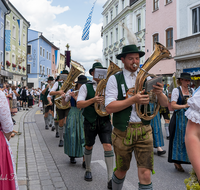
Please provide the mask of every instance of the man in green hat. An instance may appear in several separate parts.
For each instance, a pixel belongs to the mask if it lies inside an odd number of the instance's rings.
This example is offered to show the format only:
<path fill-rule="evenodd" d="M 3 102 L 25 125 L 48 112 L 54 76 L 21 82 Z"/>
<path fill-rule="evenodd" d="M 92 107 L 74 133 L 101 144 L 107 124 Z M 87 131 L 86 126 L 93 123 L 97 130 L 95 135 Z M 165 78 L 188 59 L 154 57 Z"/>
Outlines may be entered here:
<path fill-rule="evenodd" d="M 113 173 L 112 180 L 112 186 L 113 190 L 121 190 L 125 179 L 126 174 L 130 166 L 132 155 L 133 150 L 134 152 L 136 161 L 137 161 L 139 184 L 139 190 L 152 190 L 153 188 L 151 181 L 151 170 L 153 173 L 153 144 L 152 129 L 150 125 L 150 121 L 141 120 L 138 116 L 135 107 L 135 103 L 143 105 L 149 104 L 149 95 L 144 94 L 145 90 L 141 91 L 140 93 L 136 94 L 131 97 L 126 98 L 126 93 L 129 89 L 134 87 L 137 75 L 137 71 L 140 63 L 140 58 L 146 54 L 141 51 L 139 51 L 136 45 L 128 45 L 123 47 L 121 54 L 117 55 L 117 59 L 121 60 L 124 65 L 123 71 L 112 76 L 109 79 L 106 87 L 105 100 L 106 111 L 111 114 L 113 112 L 113 123 L 114 127 L 112 135 L 112 141 L 115 153 L 116 161 L 116 168 Z M 163 89 L 163 84 L 157 82 L 157 86 L 154 86 L 154 91 L 157 96 L 159 101 L 162 106 L 167 106 L 167 97 L 162 93 Z M 134 66 L 135 63 L 138 66 Z"/>
<path fill-rule="evenodd" d="M 83 84 L 80 89 L 79 92 L 77 100 L 77 108 L 84 108 L 83 114 L 84 118 L 85 143 L 85 148 L 84 155 L 86 167 L 86 170 L 84 178 L 87 181 L 92 181 L 92 175 L 90 165 L 91 165 L 91 161 L 93 145 L 95 144 L 95 139 L 98 133 L 98 135 L 100 140 L 103 146 L 106 165 L 107 167 L 108 182 L 107 185 L 109 189 L 112 189 L 112 180 L 111 182 L 112 177 L 114 157 L 114 153 L 112 149 L 111 142 L 111 136 L 112 128 L 109 116 L 102 117 L 98 115 L 94 108 L 94 103 L 100 103 L 104 101 L 104 98 L 100 96 L 95 96 L 95 92 L 97 87 L 97 85 L 100 81 L 99 79 L 93 78 L 93 83 Z M 104 68 L 100 62 L 95 62 L 89 72 L 94 78 L 95 69 L 99 68 L 102 69 Z"/>
<path fill-rule="evenodd" d="M 56 134 L 56 138 L 58 138 L 60 137 L 59 145 L 57 146 L 62 147 L 63 147 L 64 144 L 63 139 L 63 128 L 65 121 L 65 119 L 68 115 L 70 108 L 64 109 L 60 109 L 56 108 L 56 110 L 57 118 L 56 116 L 54 123 L 55 121 Z M 63 90 L 60 90 L 62 86 L 64 81 L 61 80 L 59 76 L 59 78 L 54 84 L 49 94 L 51 97 L 53 103 L 56 95 L 61 95 L 65 94 Z M 66 70 L 63 70 L 61 74 L 67 75 L 70 73 Z M 67 93 L 72 91 L 69 90 Z M 57 123 L 57 119 L 58 117 L 58 121 Z M 59 128 L 59 130 L 57 129 Z M 58 126 L 59 124 L 59 127 Z"/>
<path fill-rule="evenodd" d="M 45 128 L 46 129 L 48 130 L 49 128 L 49 121 L 52 114 L 51 112 L 53 111 L 52 105 L 50 105 L 48 100 L 47 97 L 51 89 L 52 83 L 54 80 L 55 79 L 51 76 L 49 76 L 47 80 L 47 84 L 44 84 L 42 87 L 42 99 L 43 103 L 44 111 Z"/>

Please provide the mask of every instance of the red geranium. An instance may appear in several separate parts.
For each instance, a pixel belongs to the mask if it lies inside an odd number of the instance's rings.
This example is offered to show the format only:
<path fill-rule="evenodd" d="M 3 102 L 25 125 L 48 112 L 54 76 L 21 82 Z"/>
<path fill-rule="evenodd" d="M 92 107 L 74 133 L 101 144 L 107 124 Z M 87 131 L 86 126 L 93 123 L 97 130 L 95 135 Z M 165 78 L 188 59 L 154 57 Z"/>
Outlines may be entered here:
<path fill-rule="evenodd" d="M 21 69 L 21 66 L 19 64 L 18 68 Z"/>
<path fill-rule="evenodd" d="M 12 67 L 14 67 L 15 69 L 16 65 L 17 64 L 12 63 Z"/>
<path fill-rule="evenodd" d="M 9 61 L 6 61 L 6 65 L 9 67 L 11 64 Z"/>
<path fill-rule="evenodd" d="M 23 71 L 27 70 L 25 69 L 27 68 L 23 67 Z"/>

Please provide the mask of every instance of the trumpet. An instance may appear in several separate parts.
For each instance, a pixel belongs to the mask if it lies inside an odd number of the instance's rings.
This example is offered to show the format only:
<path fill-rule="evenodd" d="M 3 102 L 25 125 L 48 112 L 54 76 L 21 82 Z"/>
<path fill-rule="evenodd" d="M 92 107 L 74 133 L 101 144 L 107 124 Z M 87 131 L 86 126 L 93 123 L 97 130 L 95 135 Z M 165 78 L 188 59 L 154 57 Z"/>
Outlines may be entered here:
<path fill-rule="evenodd" d="M 62 96 L 59 97 L 54 100 L 58 100 L 62 98 Z M 70 93 L 66 93 L 64 97 L 68 96 L 69 94 Z M 71 91 L 75 93 L 79 91 L 80 90 L 75 90 L 77 91 Z"/>

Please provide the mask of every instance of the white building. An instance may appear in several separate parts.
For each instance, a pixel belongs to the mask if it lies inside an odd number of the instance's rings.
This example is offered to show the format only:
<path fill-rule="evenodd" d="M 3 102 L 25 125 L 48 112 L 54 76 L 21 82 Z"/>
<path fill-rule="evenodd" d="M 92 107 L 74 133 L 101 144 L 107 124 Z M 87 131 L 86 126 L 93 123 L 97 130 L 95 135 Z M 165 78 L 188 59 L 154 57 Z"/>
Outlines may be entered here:
<path fill-rule="evenodd" d="M 121 53 L 123 45 L 129 45 L 128 41 L 126 37 L 127 32 L 123 25 L 131 30 L 136 34 L 138 41 L 138 47 L 141 51 L 145 51 L 145 15 L 146 7 L 145 0 L 107 0 L 103 7 L 104 10 L 102 14 L 103 16 L 103 25 L 102 29 L 103 45 L 103 58 L 104 66 L 109 67 L 109 60 L 111 60 L 115 63 L 120 67 L 124 67 L 120 60 L 115 59 L 117 54 Z M 145 60 L 145 57 L 140 60 L 140 64 L 143 64 Z"/>

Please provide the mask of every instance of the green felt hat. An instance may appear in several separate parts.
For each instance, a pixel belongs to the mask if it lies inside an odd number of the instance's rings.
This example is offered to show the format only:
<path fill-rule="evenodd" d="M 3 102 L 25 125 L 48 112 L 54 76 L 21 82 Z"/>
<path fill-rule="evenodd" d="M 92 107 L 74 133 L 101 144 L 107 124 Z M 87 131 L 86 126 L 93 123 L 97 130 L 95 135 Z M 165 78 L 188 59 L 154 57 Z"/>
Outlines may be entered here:
<path fill-rule="evenodd" d="M 136 45 L 126 45 L 128 46 L 124 46 L 122 49 L 122 53 L 117 55 L 116 58 L 119 60 L 121 60 L 121 56 L 122 57 L 127 54 L 132 53 L 138 53 L 139 55 L 139 57 L 143 57 L 145 54 L 145 52 L 141 51 L 139 51 Z"/>
<path fill-rule="evenodd" d="M 92 67 L 89 71 L 90 75 L 93 75 L 91 73 L 95 68 L 99 68 L 106 69 L 105 66 L 104 68 L 100 62 L 95 62 Z"/>
<path fill-rule="evenodd" d="M 191 75 L 188 73 L 181 73 L 179 78 L 176 79 L 180 79 L 191 80 Z"/>
<path fill-rule="evenodd" d="M 56 80 L 54 81 L 58 81 L 60 77 L 61 76 L 57 76 Z"/>
<path fill-rule="evenodd" d="M 51 76 L 50 75 L 47 79 L 47 81 L 53 81 L 55 79 Z"/>
<path fill-rule="evenodd" d="M 63 74 L 68 74 L 70 73 L 66 70 L 64 70 L 60 73 Z"/>

